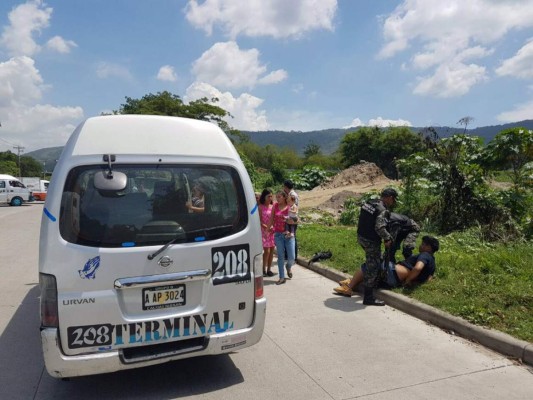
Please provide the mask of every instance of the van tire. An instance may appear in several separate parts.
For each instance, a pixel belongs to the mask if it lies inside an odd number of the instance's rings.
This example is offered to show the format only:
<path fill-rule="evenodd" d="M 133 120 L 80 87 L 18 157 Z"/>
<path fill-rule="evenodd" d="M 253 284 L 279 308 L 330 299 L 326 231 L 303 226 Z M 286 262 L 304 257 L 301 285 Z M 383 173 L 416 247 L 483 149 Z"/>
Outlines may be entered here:
<path fill-rule="evenodd" d="M 22 198 L 18 197 L 13 197 L 10 203 L 11 206 L 21 206 L 23 202 Z"/>

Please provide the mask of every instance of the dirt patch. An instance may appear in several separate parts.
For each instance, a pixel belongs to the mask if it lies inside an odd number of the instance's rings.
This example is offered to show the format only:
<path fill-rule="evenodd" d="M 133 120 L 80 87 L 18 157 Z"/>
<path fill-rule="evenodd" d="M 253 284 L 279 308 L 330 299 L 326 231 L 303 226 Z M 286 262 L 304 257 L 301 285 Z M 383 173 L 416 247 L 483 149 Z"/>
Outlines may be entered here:
<path fill-rule="evenodd" d="M 380 190 L 388 186 L 400 184 L 399 182 L 389 179 L 383 174 L 382 170 L 373 163 L 363 162 L 342 171 L 311 191 L 303 191 L 299 192 L 299 203 L 300 209 L 316 209 L 329 212 L 336 215 L 341 212 L 346 199 L 350 197 L 358 198 L 363 194 L 372 190 Z"/>

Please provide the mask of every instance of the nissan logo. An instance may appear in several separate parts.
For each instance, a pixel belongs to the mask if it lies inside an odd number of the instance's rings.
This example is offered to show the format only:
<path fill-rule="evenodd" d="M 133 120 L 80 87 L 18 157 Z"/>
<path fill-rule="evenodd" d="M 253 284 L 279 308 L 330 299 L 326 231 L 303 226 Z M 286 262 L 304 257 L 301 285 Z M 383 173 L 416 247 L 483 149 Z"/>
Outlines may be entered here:
<path fill-rule="evenodd" d="M 160 258 L 158 262 L 158 263 L 161 267 L 168 268 L 173 262 L 173 261 L 170 257 L 166 256 Z"/>

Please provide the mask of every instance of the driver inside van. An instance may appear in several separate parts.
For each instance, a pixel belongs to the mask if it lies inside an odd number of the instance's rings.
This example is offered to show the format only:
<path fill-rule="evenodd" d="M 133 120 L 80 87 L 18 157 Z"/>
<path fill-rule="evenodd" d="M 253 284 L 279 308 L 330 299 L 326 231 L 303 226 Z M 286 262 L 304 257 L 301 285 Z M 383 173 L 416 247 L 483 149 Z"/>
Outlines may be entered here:
<path fill-rule="evenodd" d="M 191 200 L 186 202 L 186 207 L 191 211 L 195 213 L 200 213 L 204 212 L 205 206 L 204 207 L 205 197 L 205 189 L 203 185 L 197 182 L 192 188 L 191 193 Z"/>

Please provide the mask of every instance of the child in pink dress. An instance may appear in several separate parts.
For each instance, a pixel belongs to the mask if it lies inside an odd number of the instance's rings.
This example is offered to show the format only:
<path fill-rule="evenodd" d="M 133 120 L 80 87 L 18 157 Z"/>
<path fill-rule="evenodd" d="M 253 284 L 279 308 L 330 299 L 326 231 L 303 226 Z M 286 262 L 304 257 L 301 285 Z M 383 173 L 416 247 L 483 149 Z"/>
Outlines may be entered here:
<path fill-rule="evenodd" d="M 273 228 L 269 226 L 272 210 L 272 192 L 268 189 L 264 189 L 259 198 L 259 212 L 261 227 L 263 254 L 263 276 L 272 276 L 274 275 L 271 269 L 274 253 L 274 249 L 275 245 L 274 240 Z"/>

